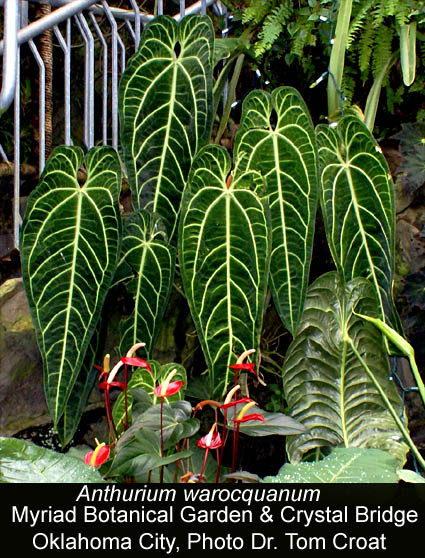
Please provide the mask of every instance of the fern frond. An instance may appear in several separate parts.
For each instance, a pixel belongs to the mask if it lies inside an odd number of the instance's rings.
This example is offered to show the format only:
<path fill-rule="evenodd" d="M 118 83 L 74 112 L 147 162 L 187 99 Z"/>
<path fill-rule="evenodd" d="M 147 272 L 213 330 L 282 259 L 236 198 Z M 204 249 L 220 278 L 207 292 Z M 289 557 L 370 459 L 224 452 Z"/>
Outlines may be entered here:
<path fill-rule="evenodd" d="M 375 29 L 371 25 L 365 29 L 361 35 L 359 42 L 359 67 L 362 74 L 368 74 L 369 70 L 370 61 L 372 53 L 372 48 L 374 41 L 376 33 Z"/>
<path fill-rule="evenodd" d="M 314 22 L 310 21 L 306 21 L 303 27 L 300 27 L 295 35 L 291 45 L 291 53 L 301 58 L 304 56 L 303 50 L 306 45 L 311 45 L 313 40 L 312 38 L 312 34 L 314 27 Z"/>
<path fill-rule="evenodd" d="M 390 16 L 394 16 L 397 11 L 398 7 L 396 6 L 399 4 L 400 0 L 380 0 L 380 8 L 384 17 Z"/>
<path fill-rule="evenodd" d="M 290 18 L 292 14 L 293 8 L 291 0 L 284 0 L 280 6 L 272 10 L 272 12 L 265 18 L 262 29 L 258 36 L 259 40 L 255 45 L 255 52 L 257 57 L 261 57 L 264 53 L 271 48 L 282 31 L 284 26 Z"/>
<path fill-rule="evenodd" d="M 251 0 L 250 4 L 245 10 L 242 15 L 242 23 L 247 23 L 252 22 L 255 24 L 261 23 L 264 19 L 270 12 L 275 5 L 275 1 L 271 0 Z"/>
<path fill-rule="evenodd" d="M 373 51 L 372 62 L 372 70 L 373 78 L 377 76 L 388 61 L 392 53 L 392 42 L 394 31 L 392 27 L 386 26 L 382 26 L 377 30 L 375 44 Z"/>
<path fill-rule="evenodd" d="M 353 18 L 351 23 L 347 40 L 347 49 L 349 50 L 353 42 L 356 38 L 361 30 L 365 27 L 366 23 L 365 19 L 375 2 L 375 0 L 366 0 L 365 2 L 360 4 L 359 8 L 353 14 Z"/>

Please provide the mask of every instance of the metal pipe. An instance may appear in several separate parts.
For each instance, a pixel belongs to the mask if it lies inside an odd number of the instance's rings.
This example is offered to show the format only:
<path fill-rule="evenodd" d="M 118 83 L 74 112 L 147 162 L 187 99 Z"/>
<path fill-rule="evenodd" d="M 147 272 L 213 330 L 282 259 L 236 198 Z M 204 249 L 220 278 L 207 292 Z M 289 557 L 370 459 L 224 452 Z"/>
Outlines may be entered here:
<path fill-rule="evenodd" d="M 15 87 L 14 104 L 14 185 L 13 216 L 13 225 L 14 243 L 15 247 L 19 249 L 20 229 L 22 222 L 22 218 L 20 212 L 20 49 L 18 46 L 17 57 L 17 71 Z"/>
<path fill-rule="evenodd" d="M 92 22 L 93 26 L 102 46 L 102 131 L 103 145 L 107 145 L 107 123 L 108 101 L 108 50 L 107 43 L 93 13 L 90 13 L 89 16 Z"/>
<path fill-rule="evenodd" d="M 5 0 L 4 17 L 4 33 L 3 72 L 2 87 L 0 93 L 0 116 L 10 105 L 14 98 L 17 64 L 17 36 L 19 28 L 19 17 L 18 0 Z"/>
<path fill-rule="evenodd" d="M 216 2 L 216 0 L 199 0 L 199 1 L 186 8 L 184 14 L 185 16 L 193 14 L 200 13 L 205 14 L 207 8 Z M 178 20 L 182 19 L 180 13 L 177 14 L 172 17 L 177 20 Z"/>
<path fill-rule="evenodd" d="M 136 0 L 130 0 L 130 4 L 133 10 L 135 18 L 135 26 L 134 30 L 135 32 L 135 50 L 137 51 L 139 45 L 140 39 L 141 28 L 140 25 L 140 11 L 138 6 Z"/>
<path fill-rule="evenodd" d="M 75 18 L 76 22 L 85 45 L 85 76 L 84 115 L 84 134 L 86 147 L 91 149 L 94 145 L 94 39 L 86 20 L 80 12 Z"/>
<path fill-rule="evenodd" d="M 117 23 L 106 0 L 102 0 L 102 4 L 105 15 L 111 27 L 112 60 L 111 61 L 111 109 L 112 131 L 112 146 L 114 149 L 118 149 L 118 28 Z"/>
<path fill-rule="evenodd" d="M 73 0 L 65 5 L 55 10 L 50 14 L 31 23 L 17 32 L 17 44 L 20 45 L 29 41 L 53 26 L 58 24 L 86 9 L 94 4 L 95 0 Z M 5 47 L 5 41 L 0 41 L 0 54 L 2 54 Z M 4 0 L 7 2 L 17 2 L 17 0 Z"/>

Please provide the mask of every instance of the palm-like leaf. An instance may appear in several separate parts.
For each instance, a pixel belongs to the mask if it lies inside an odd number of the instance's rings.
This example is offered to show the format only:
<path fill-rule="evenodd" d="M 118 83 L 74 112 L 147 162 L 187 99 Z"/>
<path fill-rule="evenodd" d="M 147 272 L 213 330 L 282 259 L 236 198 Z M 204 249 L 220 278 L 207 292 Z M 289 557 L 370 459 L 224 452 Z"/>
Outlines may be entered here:
<path fill-rule="evenodd" d="M 265 177 L 267 185 L 266 191 L 270 208 L 272 224 L 272 247 L 270 267 L 270 276 L 273 298 L 280 317 L 290 332 L 295 333 L 303 307 L 308 281 L 313 239 L 318 192 L 318 173 L 316 148 L 314 130 L 307 107 L 297 91 L 289 87 L 280 87 L 270 95 L 263 91 L 255 91 L 248 95 L 244 102 L 240 129 L 236 138 L 235 149 L 238 173 L 253 169 L 258 171 Z M 278 117 L 274 128 L 271 122 L 274 113 Z"/>
<path fill-rule="evenodd" d="M 398 429 L 378 392 L 351 348 L 347 338 L 349 337 L 396 409 L 402 409 L 402 403 L 394 383 L 389 380 L 389 364 L 381 334 L 373 325 L 355 314 L 377 315 L 377 305 L 374 289 L 368 281 L 362 278 L 356 278 L 341 288 L 336 273 L 332 272 L 322 276 L 312 284 L 308 291 L 304 311 L 297 334 L 288 350 L 283 367 L 283 383 L 291 416 L 308 428 L 308 432 L 288 439 L 288 452 L 292 463 L 298 463 L 302 458 L 303 454 L 316 447 L 339 446 L 372 447 L 388 450 L 403 464 L 407 447 L 401 442 Z"/>
<path fill-rule="evenodd" d="M 258 349 L 267 283 L 269 260 L 269 221 L 266 207 L 254 191 L 262 177 L 253 172 L 243 175 L 234 183 L 225 184 L 230 170 L 230 158 L 225 150 L 217 146 L 208 146 L 203 148 L 193 162 L 187 190 L 184 197 L 179 237 L 179 253 L 182 279 L 185 291 L 210 372 L 210 390 L 220 394 L 225 393 L 229 379 L 229 366 L 236 361 L 236 356 L 249 348 Z"/>
<path fill-rule="evenodd" d="M 150 358 L 153 345 L 158 333 L 171 290 L 174 273 L 176 250 L 166 240 L 166 234 L 161 223 L 161 219 L 145 211 L 138 211 L 129 217 L 124 228 L 120 260 L 117 269 L 114 282 L 122 281 L 126 283 L 126 289 L 134 297 L 134 310 L 131 315 L 120 323 L 120 355 L 125 355 L 132 346 L 140 341 L 146 343 L 145 347 L 139 350 L 143 356 Z"/>
<path fill-rule="evenodd" d="M 87 179 L 82 186 L 78 183 L 77 174 L 83 162 L 83 151 L 79 148 L 61 147 L 56 149 L 48 161 L 37 188 L 30 196 L 24 221 L 21 242 L 22 272 L 44 366 L 44 383 L 48 407 L 56 426 L 63 413 L 78 376 L 116 267 L 121 227 L 118 202 L 121 178 L 119 159 L 115 151 L 108 147 L 94 148 L 87 155 L 85 161 Z"/>
<path fill-rule="evenodd" d="M 211 125 L 212 97 L 212 69 L 214 46 L 214 32 L 209 18 L 195 15 L 186 17 L 178 24 L 168 16 L 158 17 L 146 27 L 142 35 L 139 50 L 131 59 L 121 80 L 119 95 L 120 99 L 121 137 L 125 163 L 132 194 L 134 208 L 143 208 L 158 214 L 163 218 L 171 241 L 176 226 L 182 193 L 192 160 L 196 152 L 208 139 Z"/>
<path fill-rule="evenodd" d="M 342 281 L 349 281 L 355 277 L 366 277 L 373 283 L 379 302 L 381 318 L 386 317 L 396 330 L 400 330 L 399 319 L 392 300 L 392 289 L 394 270 L 395 212 L 393 186 L 388 166 L 381 150 L 365 125 L 357 117 L 347 116 L 340 121 L 336 129 L 326 126 L 318 126 L 317 130 L 322 186 L 321 201 L 325 222 L 328 243 Z"/>

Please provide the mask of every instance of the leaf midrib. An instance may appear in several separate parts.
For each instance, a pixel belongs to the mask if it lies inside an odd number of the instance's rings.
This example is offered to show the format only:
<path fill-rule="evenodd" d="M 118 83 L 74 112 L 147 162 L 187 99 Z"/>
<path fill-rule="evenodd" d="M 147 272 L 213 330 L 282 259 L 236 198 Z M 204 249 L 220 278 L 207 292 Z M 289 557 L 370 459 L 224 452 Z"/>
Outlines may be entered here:
<path fill-rule="evenodd" d="M 81 190 L 77 192 L 78 198 L 78 203 L 77 208 L 74 241 L 74 245 L 70 281 L 70 286 L 66 311 L 65 327 L 64 328 L 65 333 L 62 345 L 62 350 L 60 366 L 57 380 L 57 384 L 55 402 L 55 422 L 59 420 L 60 416 L 59 411 L 59 404 L 60 400 L 59 396 L 66 353 L 67 341 L 69 330 L 70 315 L 74 290 L 75 280 L 74 282 L 77 255 L 78 251 L 78 245 L 79 233 L 81 225 L 81 211 L 83 192 Z M 78 183 L 76 183 L 76 187 L 78 187 Z"/>

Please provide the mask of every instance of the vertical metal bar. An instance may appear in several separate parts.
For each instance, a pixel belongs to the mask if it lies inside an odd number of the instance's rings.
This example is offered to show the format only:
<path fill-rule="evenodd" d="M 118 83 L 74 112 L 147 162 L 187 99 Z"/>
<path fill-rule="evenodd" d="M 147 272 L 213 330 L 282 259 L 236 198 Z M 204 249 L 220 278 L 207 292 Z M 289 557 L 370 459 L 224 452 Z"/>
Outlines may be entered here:
<path fill-rule="evenodd" d="M 107 129 L 108 107 L 108 49 L 106 41 L 93 13 L 90 13 L 90 18 L 92 22 L 97 35 L 101 43 L 102 47 L 102 131 L 103 145 L 107 145 Z"/>
<path fill-rule="evenodd" d="M 20 213 L 20 48 L 18 47 L 16 55 L 16 75 L 14 99 L 15 100 L 14 105 L 14 189 L 13 212 L 13 229 L 14 243 L 15 247 L 19 249 L 20 226 L 21 226 L 22 220 Z"/>
<path fill-rule="evenodd" d="M 71 130 L 70 107 L 70 49 L 58 27 L 56 24 L 53 28 L 55 35 L 59 42 L 61 48 L 64 54 L 64 141 L 65 145 L 71 145 Z"/>
<path fill-rule="evenodd" d="M 180 6 L 180 18 L 183 18 L 185 15 L 185 0 L 180 0 L 179 4 Z"/>
<path fill-rule="evenodd" d="M 163 15 L 163 0 L 157 0 L 157 15 Z"/>
<path fill-rule="evenodd" d="M 135 44 L 136 42 L 136 38 L 135 31 L 134 31 L 132 26 L 129 20 L 127 18 L 125 21 L 125 25 L 127 29 L 131 36 L 131 37 Z"/>
<path fill-rule="evenodd" d="M 39 68 L 39 173 L 40 175 L 44 167 L 45 161 L 45 95 L 45 65 L 32 39 L 28 43 L 32 53 L 33 53 L 34 57 Z"/>
<path fill-rule="evenodd" d="M 85 142 L 88 149 L 94 146 L 94 39 L 86 20 L 81 13 L 76 16 L 76 20 L 80 30 L 86 48 L 85 55 L 85 96 L 84 119 L 84 126 Z"/>
<path fill-rule="evenodd" d="M 206 15 L 207 9 L 207 7 L 206 0 L 201 0 L 201 15 Z"/>
<path fill-rule="evenodd" d="M 17 36 L 19 28 L 19 17 L 18 0 L 5 0 L 4 9 L 4 43 L 3 64 L 2 87 L 0 93 L 0 115 L 9 107 L 13 100 L 15 89 L 15 85 L 17 69 L 16 65 L 18 44 L 17 40 Z"/>
<path fill-rule="evenodd" d="M 126 65 L 126 51 L 125 46 L 119 34 L 117 34 L 117 38 L 118 44 L 120 48 L 121 52 L 121 73 L 123 73 L 125 69 Z"/>
<path fill-rule="evenodd" d="M 102 4 L 106 16 L 111 27 L 112 58 L 111 79 L 111 105 L 112 127 L 112 147 L 118 150 L 118 40 L 117 23 L 106 1 L 107 0 L 102 0 Z"/>
<path fill-rule="evenodd" d="M 65 130 L 69 140 L 69 145 L 73 144 L 72 138 L 71 117 L 72 116 L 71 111 L 71 63 L 72 32 L 71 25 L 72 19 L 68 18 L 66 22 L 66 42 L 68 55 L 67 62 L 65 70 L 66 70 L 65 81 L 66 79 L 65 112 L 65 119 L 67 123 Z"/>
<path fill-rule="evenodd" d="M 135 50 L 137 51 L 140 41 L 140 34 L 141 30 L 140 25 L 140 11 L 137 3 L 136 0 L 130 0 L 130 4 L 134 12 L 135 21 L 134 25 L 135 37 Z"/>

